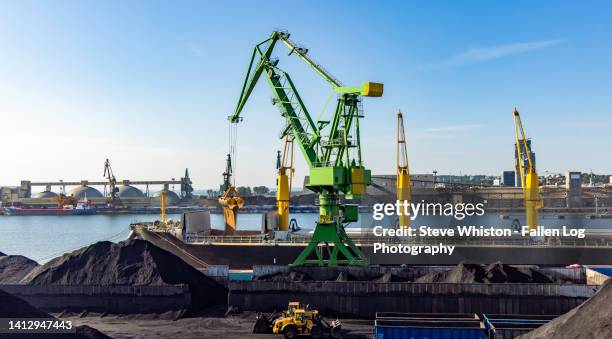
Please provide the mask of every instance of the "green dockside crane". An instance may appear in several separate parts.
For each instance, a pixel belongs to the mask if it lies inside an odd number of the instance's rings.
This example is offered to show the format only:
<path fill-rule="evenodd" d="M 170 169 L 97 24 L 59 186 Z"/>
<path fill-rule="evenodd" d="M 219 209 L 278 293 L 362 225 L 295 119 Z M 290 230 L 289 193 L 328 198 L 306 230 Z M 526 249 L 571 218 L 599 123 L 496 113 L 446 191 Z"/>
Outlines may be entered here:
<path fill-rule="evenodd" d="M 273 93 L 273 104 L 278 106 L 282 117 L 286 118 L 286 126 L 280 135 L 281 139 L 289 135 L 297 142 L 305 158 L 310 170 L 307 188 L 318 194 L 317 204 L 320 208 L 320 214 L 312 237 L 307 246 L 295 260 L 293 266 L 309 265 L 330 266 L 344 265 L 367 266 L 368 262 L 362 255 L 360 250 L 345 232 L 344 225 L 358 220 L 358 204 L 343 204 L 341 199 L 355 199 L 365 193 L 366 186 L 371 184 L 371 172 L 365 168 L 361 157 L 359 123 L 359 119 L 363 117 L 361 101 L 363 96 L 380 97 L 383 92 L 383 83 L 366 82 L 358 87 L 346 87 L 322 67 L 307 55 L 308 50 L 298 46 L 289 39 L 290 33 L 283 31 L 273 31 L 269 38 L 256 45 L 251 58 L 238 103 L 233 114 L 229 118 L 230 123 L 237 123 L 242 120 L 240 115 L 259 78 L 264 75 Z M 278 67 L 278 59 L 271 56 L 274 48 L 279 41 L 288 47 L 290 55 L 296 55 L 329 83 L 337 95 L 337 105 L 330 120 L 313 121 L 289 75 Z"/>

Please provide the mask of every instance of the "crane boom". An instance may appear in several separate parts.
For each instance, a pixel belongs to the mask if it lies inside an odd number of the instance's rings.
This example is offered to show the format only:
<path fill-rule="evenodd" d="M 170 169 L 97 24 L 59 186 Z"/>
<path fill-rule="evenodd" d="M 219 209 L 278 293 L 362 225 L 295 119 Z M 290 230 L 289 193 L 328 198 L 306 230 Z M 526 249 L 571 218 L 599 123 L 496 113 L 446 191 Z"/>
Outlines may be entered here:
<path fill-rule="evenodd" d="M 106 159 L 104 165 L 104 171 L 103 176 L 108 180 L 109 186 L 109 196 L 107 200 L 108 205 L 113 206 L 121 205 L 119 197 L 119 190 L 116 186 L 117 182 L 112 169 L 109 159 Z"/>
<path fill-rule="evenodd" d="M 351 127 L 353 118 L 358 114 L 357 104 L 359 96 L 382 96 L 383 88 L 382 84 L 367 82 L 360 87 L 345 87 L 320 65 L 312 60 L 307 54 L 307 50 L 297 46 L 290 40 L 287 32 L 274 31 L 270 37 L 255 46 L 235 111 L 229 118 L 230 122 L 237 123 L 240 119 L 242 110 L 260 77 L 264 72 L 274 95 L 274 104 L 278 104 L 282 115 L 287 119 L 287 129 L 283 131 L 282 138 L 290 131 L 296 138 L 309 166 L 315 166 L 329 163 L 334 153 L 333 147 L 323 145 L 322 130 L 331 122 L 327 121 L 319 121 L 315 124 L 304 104 L 290 76 L 285 72 L 277 67 L 278 59 L 271 59 L 272 52 L 279 39 L 289 48 L 291 54 L 296 54 L 327 81 L 331 84 L 334 91 L 342 96 L 347 95 L 346 101 L 341 96 L 333 120 L 333 124 L 327 141 L 334 141 L 343 136 L 338 129 L 342 114 L 347 116 L 345 127 Z M 343 156 L 346 147 L 341 147 L 336 154 Z"/>
<path fill-rule="evenodd" d="M 407 149 L 404 125 L 402 112 L 398 110 L 397 117 L 397 166 L 396 189 L 397 199 L 402 205 L 405 202 L 409 203 L 411 199 L 411 184 L 408 163 Z M 406 228 L 410 227 L 410 215 L 402 213 L 399 216 L 399 228 Z"/>
<path fill-rule="evenodd" d="M 319 64 L 307 55 L 308 50 L 304 48 L 298 46 L 289 39 L 289 33 L 283 32 L 286 34 L 279 34 L 279 39 L 290 49 L 290 54 L 293 53 L 297 54 L 303 61 L 311 67 L 318 73 L 335 88 L 342 86 L 341 82 L 328 72 Z"/>
<path fill-rule="evenodd" d="M 278 106 L 281 114 L 285 119 L 286 125 L 281 134 L 281 139 L 289 136 L 298 144 L 310 169 L 309 183 L 305 186 L 319 195 L 320 215 L 312 238 L 308 246 L 295 261 L 294 265 L 312 264 L 325 265 L 351 264 L 358 265 L 367 265 L 367 261 L 361 257 L 360 251 L 345 233 L 343 223 L 357 221 L 358 213 L 357 205 L 341 205 L 340 200 L 341 195 L 351 199 L 360 197 L 365 191 L 365 187 L 371 183 L 370 171 L 365 168 L 361 158 L 359 120 L 363 115 L 361 108 L 361 96 L 382 97 L 383 84 L 367 82 L 357 87 L 345 87 L 333 76 L 307 55 L 308 49 L 299 47 L 289 39 L 289 32 L 273 31 L 269 38 L 256 45 L 252 54 L 237 105 L 234 112 L 229 118 L 230 123 L 237 123 L 241 121 L 241 115 L 246 103 L 259 79 L 264 75 L 273 93 L 273 104 Z M 312 119 L 289 74 L 278 67 L 278 59 L 272 58 L 272 53 L 276 44 L 279 40 L 289 48 L 289 54 L 295 54 L 330 84 L 338 96 L 338 103 L 331 119 L 316 121 Z M 327 249 L 327 255 L 319 248 L 322 243 Z"/>
<path fill-rule="evenodd" d="M 526 219 L 526 223 L 530 230 L 535 229 L 538 225 L 538 210 L 542 204 L 539 191 L 539 181 L 534 162 L 531 156 L 532 153 L 526 138 L 519 112 L 516 108 L 513 113 L 514 119 L 517 156 L 521 182 L 523 189 L 525 209 Z M 523 158 L 527 158 L 527 164 L 523 163 Z"/>

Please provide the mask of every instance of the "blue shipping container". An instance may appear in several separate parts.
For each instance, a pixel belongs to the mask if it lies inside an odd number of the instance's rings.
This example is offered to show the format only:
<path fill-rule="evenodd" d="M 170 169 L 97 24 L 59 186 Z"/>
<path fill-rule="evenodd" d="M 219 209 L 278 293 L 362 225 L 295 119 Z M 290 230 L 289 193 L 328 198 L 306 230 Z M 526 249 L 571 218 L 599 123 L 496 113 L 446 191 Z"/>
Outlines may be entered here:
<path fill-rule="evenodd" d="M 440 328 L 412 327 L 380 326 L 376 325 L 374 332 L 374 339 L 419 339 L 423 338 L 432 339 L 482 339 L 486 338 L 486 328 Z"/>

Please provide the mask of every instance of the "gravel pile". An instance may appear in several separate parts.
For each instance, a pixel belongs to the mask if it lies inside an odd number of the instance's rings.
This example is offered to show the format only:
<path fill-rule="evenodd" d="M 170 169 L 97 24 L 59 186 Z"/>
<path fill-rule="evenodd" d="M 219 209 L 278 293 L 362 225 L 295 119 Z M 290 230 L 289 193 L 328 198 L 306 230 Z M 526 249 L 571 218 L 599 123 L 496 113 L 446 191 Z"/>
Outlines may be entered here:
<path fill-rule="evenodd" d="M 582 338 L 587 339 L 594 338 L 612 338 L 612 279 L 608 279 L 606 282 L 595 295 L 580 305 L 561 316 L 556 318 L 547 324 L 519 337 L 520 339 L 543 338 Z"/>
<path fill-rule="evenodd" d="M 21 283 L 36 285 L 164 285 L 185 284 L 189 285 L 192 296 L 192 303 L 197 308 L 222 304 L 226 303 L 227 293 L 226 288 L 197 270 L 178 257 L 144 240 L 132 239 L 117 244 L 107 241 L 101 242 L 88 246 L 54 259 L 43 265 L 36 267 L 22 279 Z"/>
<path fill-rule="evenodd" d="M 33 269 L 38 266 L 38 263 L 26 257 L 18 255 L 5 255 L 0 257 L 0 284 L 18 284 L 22 279 L 26 275 Z"/>

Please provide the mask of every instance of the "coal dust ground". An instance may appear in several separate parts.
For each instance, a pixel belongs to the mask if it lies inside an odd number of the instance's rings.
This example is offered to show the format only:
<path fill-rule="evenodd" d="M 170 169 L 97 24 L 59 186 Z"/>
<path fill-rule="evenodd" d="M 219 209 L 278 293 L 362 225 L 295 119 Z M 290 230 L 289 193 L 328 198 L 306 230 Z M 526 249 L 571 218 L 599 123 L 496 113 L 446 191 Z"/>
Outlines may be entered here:
<path fill-rule="evenodd" d="M 177 320 L 148 318 L 127 316 L 102 316 L 98 314 L 90 314 L 84 317 L 76 315 L 63 315 L 60 319 L 71 320 L 76 324 L 91 326 L 114 338 L 136 338 L 140 339 L 149 338 L 180 338 L 185 339 L 194 338 L 214 338 L 218 339 L 251 338 L 269 339 L 282 337 L 281 335 L 263 334 L 253 334 L 252 329 L 255 322 L 255 312 L 246 312 L 226 317 L 222 316 L 205 316 L 185 318 Z M 372 337 L 373 321 L 342 319 L 343 338 L 364 339 Z"/>

